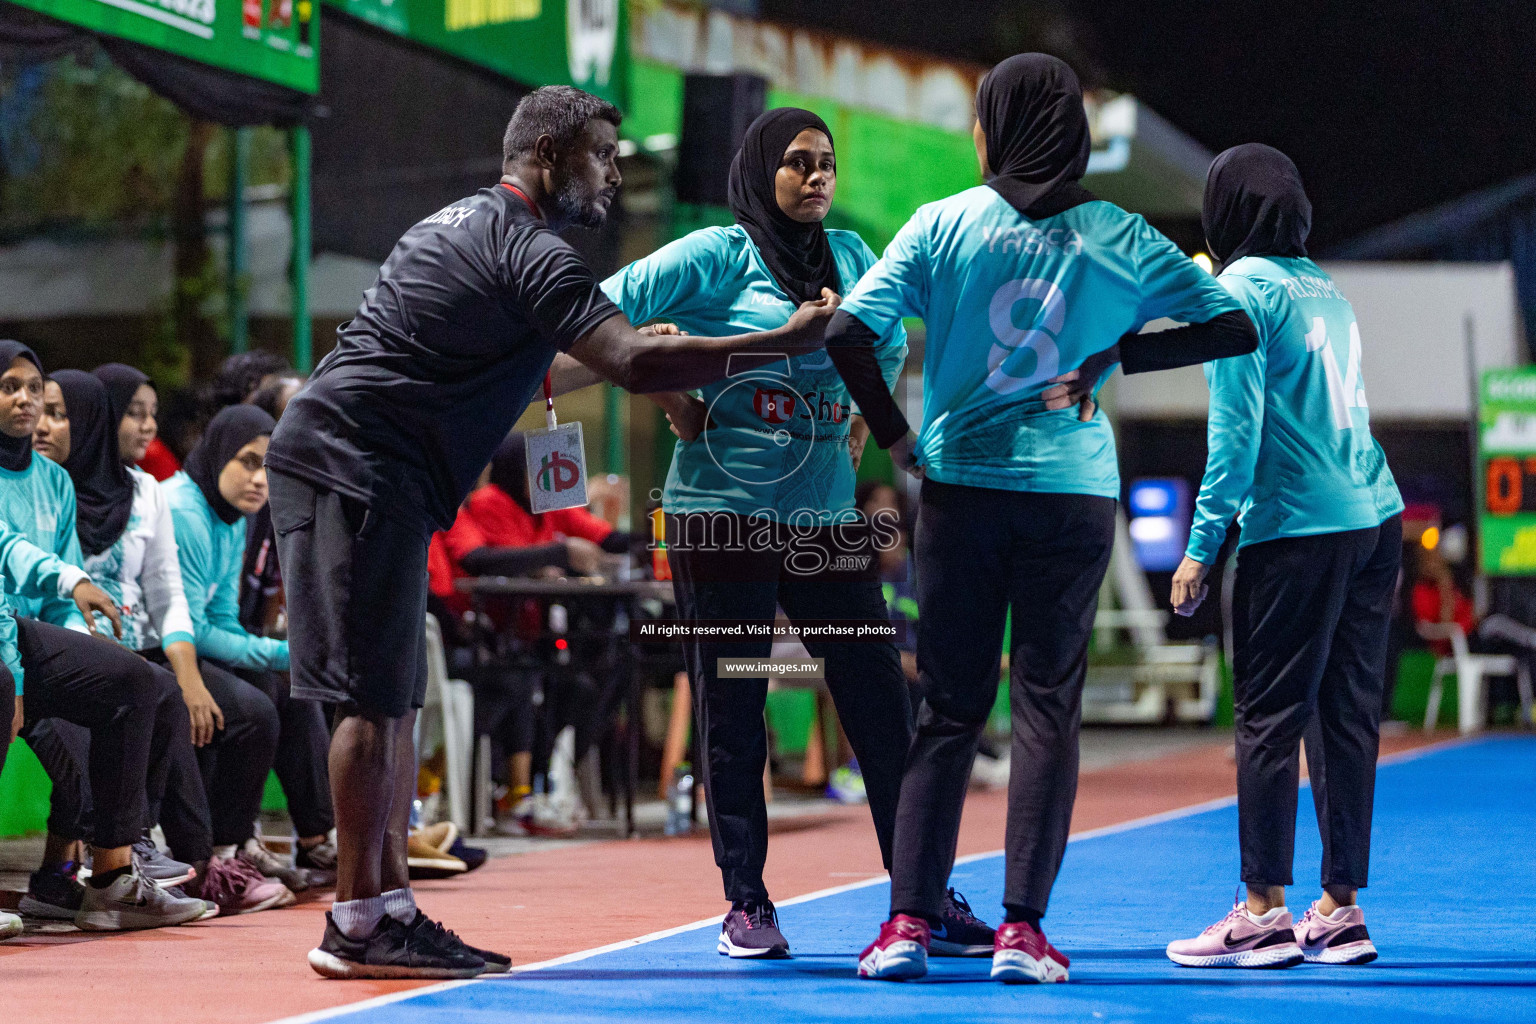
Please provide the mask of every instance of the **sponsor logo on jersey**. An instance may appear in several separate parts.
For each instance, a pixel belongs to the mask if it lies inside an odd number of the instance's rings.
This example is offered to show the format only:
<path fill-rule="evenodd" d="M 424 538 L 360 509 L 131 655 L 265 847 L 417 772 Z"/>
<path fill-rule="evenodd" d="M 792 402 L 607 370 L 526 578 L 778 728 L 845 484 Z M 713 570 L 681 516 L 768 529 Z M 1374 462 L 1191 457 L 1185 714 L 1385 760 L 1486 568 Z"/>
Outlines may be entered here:
<path fill-rule="evenodd" d="M 764 423 L 770 423 L 776 426 L 782 423 L 788 423 L 795 413 L 795 397 L 793 392 L 781 391 L 777 388 L 759 388 L 752 396 L 752 409 Z"/>

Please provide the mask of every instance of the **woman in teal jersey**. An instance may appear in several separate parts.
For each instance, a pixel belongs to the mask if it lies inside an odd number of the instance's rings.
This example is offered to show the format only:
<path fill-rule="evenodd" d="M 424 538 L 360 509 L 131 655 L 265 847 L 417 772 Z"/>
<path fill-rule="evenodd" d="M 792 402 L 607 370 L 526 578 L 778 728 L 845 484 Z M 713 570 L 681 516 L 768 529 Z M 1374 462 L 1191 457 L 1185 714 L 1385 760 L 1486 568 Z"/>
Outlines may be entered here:
<path fill-rule="evenodd" d="M 287 641 L 249 634 L 238 620 L 238 596 L 246 530 L 244 518 L 267 504 L 267 490 L 263 460 L 275 422 L 267 413 L 248 404 L 222 409 L 210 422 L 182 469 L 163 486 L 170 511 L 201 672 L 228 717 L 229 705 L 240 704 L 242 721 L 259 717 L 269 743 L 260 759 L 227 757 L 215 746 L 203 746 L 198 753 L 213 815 L 213 840 L 217 857 L 237 857 L 259 873 L 275 875 L 291 888 L 302 889 L 309 885 L 306 871 L 274 863 L 253 830 L 267 774 L 274 765 L 279 743 L 280 718 L 271 696 L 235 672 L 284 672 L 290 666 Z"/>
<path fill-rule="evenodd" d="M 1185 558 L 1172 582 L 1175 611 L 1190 615 L 1206 594 L 1204 580 L 1234 518 L 1241 524 L 1233 599 L 1234 674 L 1241 879 L 1248 893 L 1218 926 L 1167 947 L 1171 960 L 1189 966 L 1276 967 L 1303 961 L 1356 965 L 1377 958 L 1355 895 L 1367 882 L 1373 797 L 1391 608 L 1401 557 L 1402 501 L 1381 449 L 1371 435 L 1361 367 L 1360 337 L 1352 308 L 1326 273 L 1306 256 L 1312 209 L 1295 166 L 1283 153 L 1250 143 L 1225 151 L 1211 164 L 1202 217 L 1211 254 L 1225 265 L 1219 280 L 1243 305 L 1259 329 L 1261 344 L 1253 354 L 1205 366 L 1210 389 L 1209 459 Z M 1297 924 L 1285 906 L 1285 886 L 1292 883 L 1300 745 L 1304 733 L 1322 846 L 1322 893 Z"/>
<path fill-rule="evenodd" d="M 16 619 L 24 739 L 54 718 L 89 732 L 88 752 L 84 754 L 93 800 L 89 828 L 95 873 L 86 887 L 75 886 L 58 916 L 71 917 L 82 929 L 111 930 L 178 924 L 201 917 L 207 909 L 201 900 L 174 897 L 152 883 L 137 866 L 132 850 L 146 823 L 146 784 L 152 748 L 166 741 L 168 723 L 158 714 L 163 688 L 151 665 L 121 648 L 86 635 L 91 628 L 81 609 L 97 610 L 69 599 L 87 580 L 75 531 L 75 490 L 66 470 L 32 451 L 32 435 L 41 414 L 44 379 L 40 362 L 32 350 L 13 341 L 0 341 L 0 518 L 7 536 L 0 568 Z M 56 826 L 67 827 L 62 806 L 56 805 L 49 824 L 58 848 L 85 835 L 62 835 Z M 106 599 L 116 633 L 122 630 L 115 607 Z"/>
<path fill-rule="evenodd" d="M 1064 853 L 1076 788 L 1081 697 L 1097 595 L 1113 547 L 1119 483 L 1112 428 L 1090 399 L 1104 371 L 1119 359 L 1129 372 L 1178 366 L 1253 350 L 1257 338 L 1242 308 L 1209 276 L 1143 220 L 1095 197 L 1080 185 L 1091 146 L 1080 87 L 1070 67 L 1044 54 L 1026 54 L 1002 62 L 985 78 L 977 97 L 976 149 L 987 184 L 920 208 L 834 315 L 826 346 L 882 447 L 900 443 L 899 461 L 912 454 L 924 479 L 915 532 L 921 708 L 900 798 L 892 880 L 891 919 L 859 960 L 862 977 L 899 978 L 921 976 L 953 859 L 964 795 L 979 735 L 995 701 L 1004 628 L 1011 612 L 1010 697 L 1013 727 L 1004 902 L 1008 921 L 998 929 L 992 976 L 1002 981 L 1065 981 L 1068 963 L 1038 928 Z M 872 339 L 905 315 L 926 320 L 922 432 L 913 438 L 873 367 Z M 1166 317 L 1189 325 L 1157 334 L 1135 335 L 1145 323 Z"/>
<path fill-rule="evenodd" d="M 791 620 L 887 620 L 873 547 L 853 503 L 855 459 L 866 433 L 835 370 L 822 351 L 728 378 L 703 389 L 703 432 L 683 426 L 664 492 L 669 555 L 682 619 L 770 622 L 780 606 Z M 612 276 L 602 288 L 634 323 L 664 318 L 690 333 L 706 335 L 781 327 L 801 302 L 839 293 L 869 269 L 875 258 L 857 234 L 823 228 L 836 187 L 836 161 L 831 132 L 821 119 L 806 109 L 782 108 L 766 112 L 751 125 L 731 169 L 729 195 L 735 226 L 697 231 Z M 773 645 L 767 639 L 751 642 L 685 641 L 684 648 L 692 685 L 715 852 L 730 907 L 717 948 L 732 957 L 775 957 L 789 953 L 763 879 L 768 830 L 762 782 L 768 747 L 763 715 L 767 678 L 719 678 L 718 657 L 765 658 Z M 826 682 L 863 774 L 883 857 L 890 864 L 897 790 L 912 727 L 899 655 L 889 642 L 832 643 L 807 640 L 809 653 L 825 660 Z M 953 899 L 945 898 L 943 951 L 962 956 L 991 951 L 991 931 Z M 878 341 L 880 380 L 889 389 L 905 357 L 905 333 L 898 319 Z M 665 396 L 660 401 L 678 423 L 692 415 L 685 396 Z M 865 572 L 834 571 L 830 560 L 846 555 L 862 560 Z"/>

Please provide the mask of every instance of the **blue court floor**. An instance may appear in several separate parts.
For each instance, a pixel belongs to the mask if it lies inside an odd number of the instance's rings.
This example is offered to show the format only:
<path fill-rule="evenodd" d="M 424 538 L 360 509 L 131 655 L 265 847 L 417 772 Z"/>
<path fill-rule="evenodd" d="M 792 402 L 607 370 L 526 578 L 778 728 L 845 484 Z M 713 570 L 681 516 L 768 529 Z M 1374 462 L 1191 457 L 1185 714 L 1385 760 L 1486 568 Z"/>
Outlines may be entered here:
<path fill-rule="evenodd" d="M 1371 887 L 1361 896 L 1370 930 L 1383 956 L 1372 965 L 1351 968 L 1307 965 L 1276 972 L 1191 970 L 1171 965 L 1161 951 L 1168 940 L 1193 934 L 1229 909 L 1238 873 L 1235 805 L 1225 804 L 1077 839 L 1070 845 L 1045 926 L 1054 943 L 1072 958 L 1070 984 L 1005 987 L 987 980 L 988 960 L 935 960 L 929 977 L 913 984 L 857 981 L 856 958 L 885 915 L 888 890 L 883 882 L 784 905 L 780 920 L 796 954 L 792 961 L 735 963 L 714 952 L 717 925 L 708 924 L 629 947 L 513 975 L 431 990 L 400 1001 L 329 1012 L 324 1016 L 358 1024 L 421 1022 L 767 1022 L 929 1020 L 964 1021 L 1132 1021 L 1291 1022 L 1536 1021 L 1536 738 L 1497 737 L 1430 750 L 1381 767 L 1378 783 Z M 1289 905 L 1298 917 L 1314 897 L 1320 848 L 1309 794 L 1299 806 L 1296 878 Z M 954 882 L 988 920 L 1000 917 L 1001 860 L 992 854 L 957 866 Z"/>

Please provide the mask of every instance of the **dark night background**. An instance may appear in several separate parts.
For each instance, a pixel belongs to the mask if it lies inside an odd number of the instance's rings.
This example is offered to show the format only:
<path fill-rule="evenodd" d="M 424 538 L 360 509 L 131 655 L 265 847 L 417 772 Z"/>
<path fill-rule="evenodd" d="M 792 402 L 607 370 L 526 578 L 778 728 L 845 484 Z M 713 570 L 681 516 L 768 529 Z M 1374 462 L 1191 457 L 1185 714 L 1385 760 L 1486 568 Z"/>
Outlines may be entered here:
<path fill-rule="evenodd" d="M 1320 252 L 1371 227 L 1536 169 L 1536 1 L 1522 0 L 1390 0 L 1382 2 L 1151 2 L 1140 0 L 761 0 L 763 16 L 988 65 L 1016 52 L 1043 49 L 1073 64 L 1086 85 L 1131 92 L 1214 152 L 1248 140 L 1270 143 L 1292 155 L 1302 172 L 1315 206 L 1313 248 Z"/>

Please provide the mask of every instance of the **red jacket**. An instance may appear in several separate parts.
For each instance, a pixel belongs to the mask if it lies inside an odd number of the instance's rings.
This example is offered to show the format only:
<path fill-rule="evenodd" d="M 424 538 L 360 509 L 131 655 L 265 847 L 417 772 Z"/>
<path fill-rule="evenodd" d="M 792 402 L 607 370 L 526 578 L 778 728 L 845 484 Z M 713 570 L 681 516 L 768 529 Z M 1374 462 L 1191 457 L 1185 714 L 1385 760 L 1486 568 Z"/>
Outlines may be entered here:
<path fill-rule="evenodd" d="M 1435 583 L 1421 580 L 1414 585 L 1411 595 L 1412 610 L 1416 621 L 1420 623 L 1442 623 L 1441 590 Z M 1454 592 L 1451 621 L 1461 626 L 1464 633 L 1471 637 L 1475 628 L 1474 608 L 1470 600 L 1458 590 Z M 1449 640 L 1432 640 L 1428 646 L 1438 656 L 1445 657 L 1451 654 L 1452 646 Z"/>
<path fill-rule="evenodd" d="M 461 567 L 461 558 L 482 547 L 533 547 L 577 536 L 599 544 L 614 531 L 610 524 L 583 508 L 559 510 L 535 515 L 526 511 L 496 485 L 488 484 L 473 492 L 460 507 L 455 522 L 449 530 L 435 534 L 429 552 L 430 589 L 458 612 L 467 608 L 467 602 L 454 589 L 454 580 L 468 575 Z"/>
<path fill-rule="evenodd" d="M 138 466 L 157 480 L 163 483 L 182 468 L 175 456 L 160 438 L 156 437 L 151 442 L 143 458 L 139 461 Z"/>

